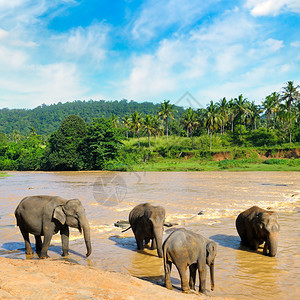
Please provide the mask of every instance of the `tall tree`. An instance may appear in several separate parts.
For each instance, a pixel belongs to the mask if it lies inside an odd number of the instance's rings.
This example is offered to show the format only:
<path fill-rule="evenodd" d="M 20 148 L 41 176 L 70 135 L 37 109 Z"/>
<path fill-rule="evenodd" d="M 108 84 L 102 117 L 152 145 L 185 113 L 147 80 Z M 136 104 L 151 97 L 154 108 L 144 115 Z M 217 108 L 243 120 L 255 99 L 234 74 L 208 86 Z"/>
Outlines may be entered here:
<path fill-rule="evenodd" d="M 229 103 L 227 101 L 225 97 L 224 97 L 216 104 L 217 106 L 219 111 L 221 122 L 221 134 L 223 135 L 225 130 L 224 130 L 226 123 L 228 120 L 229 107 Z"/>
<path fill-rule="evenodd" d="M 214 101 L 210 101 L 210 103 L 207 108 L 207 113 L 205 122 L 205 126 L 208 130 L 208 133 L 210 137 L 210 149 L 211 151 L 212 141 L 212 135 L 214 131 L 218 129 L 221 122 L 220 115 L 219 117 L 217 106 L 212 102 Z"/>
<path fill-rule="evenodd" d="M 295 101 L 299 101 L 300 99 L 300 94 L 299 90 L 300 86 L 299 85 L 295 86 L 293 81 L 288 81 L 285 87 L 283 87 L 283 92 L 281 98 L 282 100 L 286 101 L 288 107 L 289 115 L 289 138 L 290 144 L 292 141 L 292 124 L 291 111 L 292 103 Z"/>
<path fill-rule="evenodd" d="M 188 108 L 184 113 L 182 118 L 181 123 L 184 127 L 186 129 L 187 137 L 191 136 L 192 142 L 192 150 L 194 146 L 193 139 L 193 134 L 194 130 L 198 127 L 199 123 L 197 119 L 197 115 L 195 111 L 192 108 Z"/>
<path fill-rule="evenodd" d="M 254 129 L 255 131 L 257 128 L 257 121 L 260 117 L 260 112 L 261 114 L 262 110 L 258 104 L 257 106 L 253 100 L 250 105 L 250 114 L 251 118 L 252 130 Z"/>
<path fill-rule="evenodd" d="M 122 120 L 123 126 L 125 127 L 126 131 L 126 137 L 128 140 L 128 134 L 131 124 L 131 118 L 128 116 L 124 116 Z"/>
<path fill-rule="evenodd" d="M 147 134 L 148 138 L 149 149 L 151 152 L 151 148 L 150 137 L 154 130 L 153 127 L 153 116 L 151 115 L 146 115 L 144 121 L 144 128 Z"/>
<path fill-rule="evenodd" d="M 173 104 L 172 103 L 171 105 L 169 100 L 164 100 L 164 101 L 159 108 L 159 110 L 158 115 L 161 116 L 166 126 L 167 144 L 168 142 L 168 124 L 169 118 L 174 119 L 174 114 L 176 111 Z"/>
<path fill-rule="evenodd" d="M 78 149 L 79 146 L 86 135 L 86 124 L 82 118 L 78 116 L 74 115 L 69 115 L 66 119 L 62 121 L 57 131 L 53 132 L 49 140 L 49 144 L 50 148 L 46 153 L 44 158 L 45 164 L 44 168 L 48 170 L 79 170 L 83 168 L 83 163 L 82 158 Z"/>
<path fill-rule="evenodd" d="M 274 92 L 270 95 L 266 96 L 265 100 L 262 104 L 266 114 L 267 118 L 267 131 L 269 131 L 270 120 L 271 118 L 272 113 L 276 112 L 276 107 L 278 104 L 279 95 L 275 92 Z"/>
<path fill-rule="evenodd" d="M 136 134 L 138 138 L 138 146 L 140 150 L 140 131 L 142 130 L 143 126 L 143 121 L 144 121 L 143 117 L 143 113 L 138 113 L 136 110 L 135 112 L 131 114 L 130 119 L 131 117 L 131 128 Z"/>
<path fill-rule="evenodd" d="M 242 130 L 242 122 L 245 121 L 246 116 L 250 113 L 249 104 L 247 98 L 243 98 L 242 94 L 237 97 L 239 98 L 235 98 L 235 105 L 237 113 L 238 117 L 239 115 L 240 125 L 240 140 L 241 142 Z"/>
<path fill-rule="evenodd" d="M 155 137 L 155 147 L 157 147 L 157 136 L 161 134 L 163 134 L 164 130 L 162 122 L 160 118 L 158 117 L 160 116 L 155 115 L 154 117 L 153 115 L 152 121 L 152 125 L 153 133 Z"/>

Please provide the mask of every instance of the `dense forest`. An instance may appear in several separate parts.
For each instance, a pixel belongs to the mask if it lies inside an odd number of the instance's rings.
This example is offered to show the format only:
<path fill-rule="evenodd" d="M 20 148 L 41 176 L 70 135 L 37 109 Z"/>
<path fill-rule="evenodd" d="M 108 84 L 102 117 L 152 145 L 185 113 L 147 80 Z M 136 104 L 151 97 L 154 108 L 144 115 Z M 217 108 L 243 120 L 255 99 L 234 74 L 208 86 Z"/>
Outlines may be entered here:
<path fill-rule="evenodd" d="M 48 106 L 43 105 L 31 110 L 17 110 L 1 109 L 0 114 L 0 170 L 80 170 L 103 169 L 122 169 L 127 170 L 128 165 L 157 161 L 161 158 L 179 158 L 185 152 L 197 151 L 207 156 L 208 151 L 218 150 L 223 151 L 235 147 L 277 147 L 294 148 L 299 146 L 300 140 L 300 87 L 295 85 L 293 81 L 288 81 L 280 93 L 274 92 L 266 97 L 259 106 L 240 95 L 229 100 L 223 98 L 216 102 L 210 101 L 206 108 L 195 109 L 178 107 L 165 100 L 159 104 L 130 102 L 125 100 L 112 102 L 102 101 L 75 102 Z"/>
<path fill-rule="evenodd" d="M 120 101 L 106 101 L 102 100 L 98 101 L 88 100 L 90 101 L 78 101 L 48 105 L 44 104 L 33 109 L 12 109 L 4 108 L 0 110 L 0 132 L 7 134 L 11 134 L 15 130 L 22 135 L 29 134 L 34 129 L 35 132 L 40 135 L 48 135 L 58 128 L 60 124 L 67 116 L 72 114 L 80 116 L 85 122 L 89 123 L 95 118 L 108 118 L 114 115 L 121 118 L 136 111 L 145 114 L 155 114 L 158 109 L 159 105 L 149 102 L 140 103 L 133 101 L 122 100 Z M 176 107 L 179 115 L 183 113 L 183 108 L 179 107 Z"/>

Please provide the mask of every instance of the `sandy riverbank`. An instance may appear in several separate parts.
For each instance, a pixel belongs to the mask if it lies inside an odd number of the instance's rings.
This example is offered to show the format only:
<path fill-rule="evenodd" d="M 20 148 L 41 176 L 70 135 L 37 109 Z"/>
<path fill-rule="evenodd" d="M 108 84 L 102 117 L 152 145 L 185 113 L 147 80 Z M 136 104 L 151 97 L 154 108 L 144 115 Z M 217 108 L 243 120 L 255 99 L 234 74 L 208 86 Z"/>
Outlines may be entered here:
<path fill-rule="evenodd" d="M 88 267 L 70 263 L 66 261 L 57 261 L 49 259 L 45 260 L 27 260 L 9 259 L 0 257 L 0 298 L 25 299 L 208 299 L 208 297 L 201 295 L 184 294 L 177 291 L 170 291 L 165 288 L 144 280 L 138 279 L 125 274 L 115 273 L 101 270 L 94 267 Z"/>

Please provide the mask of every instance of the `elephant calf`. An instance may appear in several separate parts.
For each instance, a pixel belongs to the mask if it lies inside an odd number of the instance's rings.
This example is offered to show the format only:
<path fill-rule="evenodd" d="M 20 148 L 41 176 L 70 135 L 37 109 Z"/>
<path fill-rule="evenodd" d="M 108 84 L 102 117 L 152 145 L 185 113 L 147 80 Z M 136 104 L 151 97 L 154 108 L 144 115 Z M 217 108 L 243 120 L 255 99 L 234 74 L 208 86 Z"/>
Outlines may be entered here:
<path fill-rule="evenodd" d="M 137 244 L 137 248 L 141 251 L 144 247 L 144 240 L 147 245 L 152 239 L 151 249 L 157 249 L 158 256 L 162 258 L 162 246 L 163 228 L 165 217 L 165 209 L 161 206 L 154 206 L 149 203 L 144 203 L 136 206 L 132 209 L 129 215 L 129 219 L 130 227 L 123 231 L 124 232 L 129 229 L 132 228 Z"/>
<path fill-rule="evenodd" d="M 188 292 L 191 289 L 195 289 L 196 273 L 198 269 L 199 275 L 199 292 L 206 294 L 206 264 L 210 267 L 211 289 L 212 291 L 214 288 L 214 262 L 216 254 L 216 243 L 200 235 L 188 230 L 182 228 L 172 232 L 165 241 L 163 245 L 163 252 L 165 276 L 165 285 L 168 289 L 172 289 L 171 278 L 170 278 L 172 263 L 174 263 L 180 275 L 181 281 L 181 287 L 184 292 Z M 188 265 L 190 270 L 190 279 L 188 284 L 186 272 Z"/>
<path fill-rule="evenodd" d="M 254 206 L 239 214 L 236 220 L 236 227 L 239 235 L 241 239 L 241 243 L 253 250 L 257 250 L 259 246 L 265 242 L 263 252 L 264 255 L 268 255 L 272 257 L 276 255 L 277 251 L 278 241 L 278 233 L 280 229 L 278 222 L 278 216 L 276 212 L 272 211 L 268 211 L 263 209 L 256 206 Z"/>
<path fill-rule="evenodd" d="M 29 232 L 35 236 L 36 246 L 36 251 L 41 259 L 49 257 L 47 253 L 53 235 L 60 231 L 62 243 L 63 256 L 68 255 L 69 245 L 69 226 L 80 230 L 83 229 L 87 252 L 86 256 L 91 255 L 91 247 L 89 223 L 85 215 L 85 211 L 80 201 L 76 199 L 67 200 L 57 196 L 29 196 L 22 199 L 15 211 L 16 220 L 25 241 L 25 250 L 26 254 L 34 254 L 29 239 Z M 43 244 L 40 236 L 44 236 Z"/>

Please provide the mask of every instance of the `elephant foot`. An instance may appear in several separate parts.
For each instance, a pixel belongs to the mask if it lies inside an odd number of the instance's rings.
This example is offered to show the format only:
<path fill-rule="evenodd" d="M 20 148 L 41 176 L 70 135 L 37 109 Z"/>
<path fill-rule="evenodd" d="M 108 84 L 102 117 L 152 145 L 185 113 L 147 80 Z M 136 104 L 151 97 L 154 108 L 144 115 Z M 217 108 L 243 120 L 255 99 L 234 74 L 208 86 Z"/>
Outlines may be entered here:
<path fill-rule="evenodd" d="M 33 255 L 34 253 L 35 252 L 31 249 L 32 250 L 27 250 L 25 251 L 26 255 Z"/>
<path fill-rule="evenodd" d="M 49 257 L 47 253 L 40 253 L 40 254 L 39 258 L 42 259 L 44 259 L 49 258 Z"/>
<path fill-rule="evenodd" d="M 186 289 L 181 291 L 186 294 L 190 294 L 193 293 L 190 289 Z"/>
<path fill-rule="evenodd" d="M 68 251 L 63 251 L 62 256 L 64 257 L 69 255 Z"/>
<path fill-rule="evenodd" d="M 167 289 L 172 290 L 173 288 L 171 283 L 166 283 L 165 285 Z"/>

